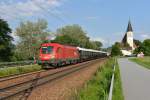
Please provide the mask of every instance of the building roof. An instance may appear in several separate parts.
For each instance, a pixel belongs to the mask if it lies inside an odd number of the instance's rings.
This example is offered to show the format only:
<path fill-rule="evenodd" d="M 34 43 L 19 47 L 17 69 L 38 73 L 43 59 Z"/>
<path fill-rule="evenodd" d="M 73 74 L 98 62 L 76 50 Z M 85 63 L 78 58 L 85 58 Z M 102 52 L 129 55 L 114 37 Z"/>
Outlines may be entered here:
<path fill-rule="evenodd" d="M 122 43 L 127 43 L 127 32 L 132 32 L 133 31 L 131 23 L 131 21 L 129 19 L 127 30 L 122 40 Z"/>
<path fill-rule="evenodd" d="M 122 43 L 127 43 L 127 34 L 125 34 L 122 40 Z"/>
<path fill-rule="evenodd" d="M 127 32 L 132 32 L 133 31 L 132 26 L 130 21 L 129 19 L 127 30 Z"/>

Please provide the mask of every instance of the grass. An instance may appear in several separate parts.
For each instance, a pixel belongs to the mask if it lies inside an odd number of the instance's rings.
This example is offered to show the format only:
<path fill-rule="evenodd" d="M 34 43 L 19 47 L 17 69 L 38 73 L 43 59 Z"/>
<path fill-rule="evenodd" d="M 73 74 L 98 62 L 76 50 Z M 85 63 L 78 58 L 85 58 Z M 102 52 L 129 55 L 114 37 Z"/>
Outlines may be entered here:
<path fill-rule="evenodd" d="M 146 68 L 150 69 L 150 57 L 146 57 L 142 58 L 132 58 L 128 60 L 130 60 L 137 63 L 138 64 L 145 67 Z"/>
<path fill-rule="evenodd" d="M 0 78 L 13 75 L 17 75 L 31 72 L 41 70 L 42 69 L 41 66 L 40 66 L 36 64 L 37 65 L 28 65 L 22 66 L 12 67 L 4 68 L 0 69 Z"/>
<path fill-rule="evenodd" d="M 113 60 L 112 58 L 108 60 L 104 65 L 100 67 L 91 80 L 88 81 L 83 88 L 79 91 L 74 99 L 75 100 L 106 100 L 108 99 L 109 91 L 111 80 L 112 75 L 113 71 L 113 67 L 112 67 L 114 63 L 114 58 Z M 113 100 L 123 100 L 123 95 L 121 86 L 121 82 L 119 77 L 120 77 L 119 69 L 117 66 L 117 72 L 114 74 L 116 75 L 115 80 L 116 82 L 114 84 L 115 90 L 114 88 L 114 93 Z"/>
<path fill-rule="evenodd" d="M 113 91 L 113 95 L 112 100 L 124 100 L 123 92 L 121 79 L 119 67 L 118 63 L 116 63 L 116 68 L 114 76 L 115 75 L 114 81 L 115 79 L 114 84 Z"/>

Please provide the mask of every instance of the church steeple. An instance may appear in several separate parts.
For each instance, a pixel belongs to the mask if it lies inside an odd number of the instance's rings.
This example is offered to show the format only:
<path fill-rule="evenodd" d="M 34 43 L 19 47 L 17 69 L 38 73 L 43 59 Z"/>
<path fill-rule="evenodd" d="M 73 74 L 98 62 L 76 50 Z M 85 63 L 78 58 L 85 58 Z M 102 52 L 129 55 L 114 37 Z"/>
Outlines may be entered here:
<path fill-rule="evenodd" d="M 130 21 L 129 19 L 127 30 L 126 32 L 133 32 L 132 26 Z"/>
<path fill-rule="evenodd" d="M 122 43 L 125 44 L 129 44 L 129 47 L 131 47 L 133 51 L 134 47 L 133 38 L 133 31 L 132 26 L 130 20 L 129 20 L 127 29 L 125 34 L 122 40 Z"/>
<path fill-rule="evenodd" d="M 133 32 L 132 26 L 130 20 L 129 20 L 126 32 L 122 40 L 122 50 L 121 50 L 123 55 L 125 56 L 126 55 L 131 55 L 132 54 L 134 49 L 135 49 L 134 43 Z"/>

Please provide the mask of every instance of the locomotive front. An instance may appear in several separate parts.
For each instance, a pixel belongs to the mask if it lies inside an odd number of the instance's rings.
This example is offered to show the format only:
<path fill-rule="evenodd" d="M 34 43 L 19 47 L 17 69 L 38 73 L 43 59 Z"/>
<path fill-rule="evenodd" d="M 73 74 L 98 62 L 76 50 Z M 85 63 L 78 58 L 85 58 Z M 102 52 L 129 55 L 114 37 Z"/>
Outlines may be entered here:
<path fill-rule="evenodd" d="M 40 60 L 43 61 L 48 61 L 53 58 L 54 58 L 53 52 L 53 48 L 55 47 L 52 46 L 44 46 L 40 48 Z"/>
<path fill-rule="evenodd" d="M 41 65 L 46 64 L 50 64 L 54 62 L 55 56 L 55 46 L 48 43 L 44 44 L 43 43 L 40 49 L 39 60 L 39 64 L 43 64 Z"/>

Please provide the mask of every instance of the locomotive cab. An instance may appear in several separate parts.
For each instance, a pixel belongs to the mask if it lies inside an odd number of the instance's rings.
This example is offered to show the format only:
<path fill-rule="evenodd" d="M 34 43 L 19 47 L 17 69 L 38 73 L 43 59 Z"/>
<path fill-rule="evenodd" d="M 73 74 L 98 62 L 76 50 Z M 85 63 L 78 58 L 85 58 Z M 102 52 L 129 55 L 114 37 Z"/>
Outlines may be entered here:
<path fill-rule="evenodd" d="M 53 54 L 53 51 L 54 47 L 52 46 L 42 46 L 40 50 L 40 60 L 43 61 L 47 61 L 55 57 Z"/>

